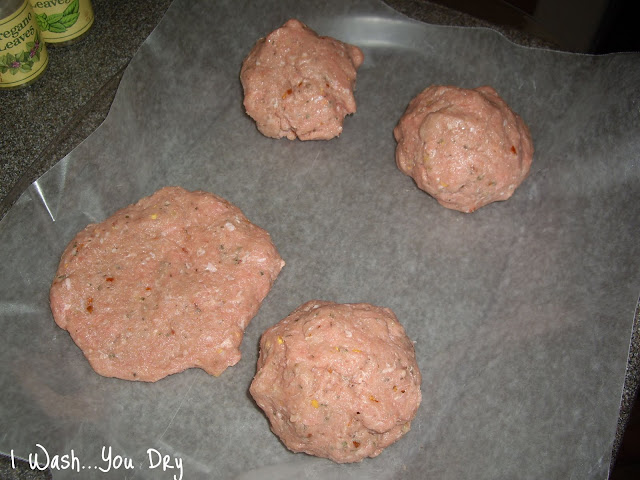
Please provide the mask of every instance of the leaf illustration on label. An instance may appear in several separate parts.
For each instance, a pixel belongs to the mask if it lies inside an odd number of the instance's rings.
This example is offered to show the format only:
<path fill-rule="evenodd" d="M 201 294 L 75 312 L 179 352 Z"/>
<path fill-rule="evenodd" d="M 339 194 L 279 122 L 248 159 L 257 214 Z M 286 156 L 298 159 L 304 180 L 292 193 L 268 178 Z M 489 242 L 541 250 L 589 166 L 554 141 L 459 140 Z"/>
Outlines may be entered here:
<path fill-rule="evenodd" d="M 49 31 L 53 33 L 63 33 L 66 31 L 66 27 L 58 23 L 54 24 L 49 26 Z"/>
<path fill-rule="evenodd" d="M 79 14 L 79 0 L 75 0 L 63 11 L 63 16 L 65 16 L 73 14 Z"/>
<path fill-rule="evenodd" d="M 79 17 L 79 0 L 73 0 L 69 6 L 61 13 L 57 13 L 47 16 L 47 14 L 36 14 L 36 21 L 41 31 L 49 31 L 53 33 L 64 33 L 67 29 L 72 27 L 75 24 Z"/>
<path fill-rule="evenodd" d="M 47 20 L 50 25 L 53 24 L 58 23 L 59 21 L 63 16 L 63 14 L 61 13 L 56 13 L 48 16 Z"/>
<path fill-rule="evenodd" d="M 67 28 L 69 28 L 75 24 L 79 16 L 79 13 L 71 13 L 73 14 L 68 14 L 63 16 L 59 22 Z"/>
<path fill-rule="evenodd" d="M 34 63 L 40 60 L 40 53 L 42 50 L 42 43 L 39 36 L 37 32 L 34 38 L 34 42 L 27 42 L 26 46 L 30 49 L 14 55 L 8 52 L 5 56 L 0 56 L 0 73 L 5 73 L 8 71 L 15 76 L 18 72 L 25 73 L 31 71 L 34 65 Z"/>
<path fill-rule="evenodd" d="M 36 21 L 41 32 L 42 31 L 48 31 L 49 24 L 47 20 L 47 15 L 48 14 L 45 13 L 41 14 L 36 14 Z"/>
<path fill-rule="evenodd" d="M 35 41 L 31 42 L 27 42 L 27 46 L 29 49 L 29 57 L 33 59 L 34 62 L 38 62 L 40 59 L 41 46 L 40 43 L 38 36 L 36 35 Z"/>

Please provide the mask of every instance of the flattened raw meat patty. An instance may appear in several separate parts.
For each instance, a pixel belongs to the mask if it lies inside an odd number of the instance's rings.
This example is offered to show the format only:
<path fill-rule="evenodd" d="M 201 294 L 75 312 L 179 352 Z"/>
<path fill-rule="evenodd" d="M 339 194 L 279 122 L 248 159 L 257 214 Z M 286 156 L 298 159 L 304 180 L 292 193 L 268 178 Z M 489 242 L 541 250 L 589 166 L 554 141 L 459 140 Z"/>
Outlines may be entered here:
<path fill-rule="evenodd" d="M 98 374 L 130 380 L 154 381 L 191 367 L 199 367 L 216 376 L 241 359 L 239 347 L 246 326 L 255 315 L 284 264 L 266 231 L 250 223 L 238 208 L 220 197 L 201 191 L 190 192 L 178 187 L 167 187 L 119 211 L 103 222 L 89 225 L 72 240 L 63 253 L 50 293 L 51 308 L 57 325 L 68 331 Z"/>
<path fill-rule="evenodd" d="M 529 173 L 533 155 L 533 146 L 529 129 L 520 117 L 509 108 L 492 87 L 486 86 L 470 90 L 449 86 L 430 86 L 413 99 L 394 130 L 394 135 L 397 141 L 396 162 L 400 170 L 414 179 L 418 187 L 431 195 L 443 206 L 468 213 L 492 202 L 508 199 Z"/>
<path fill-rule="evenodd" d="M 266 331 L 261 338 L 257 372 L 250 386 L 250 393 L 269 419 L 272 430 L 290 450 L 328 458 L 340 463 L 359 461 L 366 457 L 376 456 L 407 432 L 421 402 L 421 377 L 415 357 L 413 344 L 391 310 L 367 304 L 338 304 L 321 301 L 310 301 L 299 307 L 287 317 Z"/>
<path fill-rule="evenodd" d="M 344 117 L 356 111 L 356 104 L 353 92 L 356 80 L 356 71 L 365 58 L 358 47 L 343 43 L 333 38 L 320 36 L 298 20 L 291 19 L 282 26 L 257 42 L 243 63 L 240 76 L 244 91 L 244 104 L 247 114 L 255 120 L 259 131 L 268 137 L 307 140 L 328 140 L 342 133 Z"/>

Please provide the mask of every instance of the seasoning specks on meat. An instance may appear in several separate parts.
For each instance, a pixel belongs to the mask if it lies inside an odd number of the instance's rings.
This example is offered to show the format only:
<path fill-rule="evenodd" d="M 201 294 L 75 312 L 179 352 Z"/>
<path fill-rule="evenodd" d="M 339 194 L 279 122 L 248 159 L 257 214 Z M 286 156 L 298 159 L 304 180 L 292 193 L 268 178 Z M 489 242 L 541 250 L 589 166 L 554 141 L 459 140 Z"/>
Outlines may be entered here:
<path fill-rule="evenodd" d="M 358 47 L 344 43 L 330 37 L 318 36 L 315 32 L 298 20 L 292 19 L 257 42 L 243 63 L 240 76 L 244 92 L 244 104 L 247 114 L 255 120 L 258 130 L 267 137 L 307 140 L 327 140 L 337 136 L 342 132 L 344 117 L 357 111 L 353 92 L 355 87 L 357 68 L 363 63 L 364 55 Z"/>
<path fill-rule="evenodd" d="M 284 264 L 266 231 L 249 222 L 238 208 L 218 196 L 200 191 L 190 192 L 178 187 L 167 187 L 119 211 L 101 223 L 90 225 L 76 235 L 63 254 L 50 293 L 51 308 L 57 325 L 68 331 L 96 372 L 102 375 L 132 380 L 153 381 L 191 367 L 199 367 L 216 376 L 240 360 L 240 345 L 246 326 L 256 313 Z"/>
<path fill-rule="evenodd" d="M 418 187 L 432 196 L 444 207 L 468 213 L 490 203 L 509 199 L 529 173 L 533 155 L 532 139 L 528 128 L 520 116 L 513 112 L 493 88 L 488 86 L 466 89 L 450 86 L 430 86 L 413 98 L 394 130 L 394 134 L 397 141 L 396 162 L 399 169 L 414 179 Z"/>
<path fill-rule="evenodd" d="M 302 305 L 262 335 L 257 370 L 250 387 L 250 393 L 269 419 L 272 430 L 290 450 L 328 458 L 340 463 L 353 462 L 377 455 L 407 432 L 421 402 L 420 382 L 421 377 L 415 357 L 413 345 L 391 310 L 367 304 L 338 304 L 320 301 L 311 301 Z"/>

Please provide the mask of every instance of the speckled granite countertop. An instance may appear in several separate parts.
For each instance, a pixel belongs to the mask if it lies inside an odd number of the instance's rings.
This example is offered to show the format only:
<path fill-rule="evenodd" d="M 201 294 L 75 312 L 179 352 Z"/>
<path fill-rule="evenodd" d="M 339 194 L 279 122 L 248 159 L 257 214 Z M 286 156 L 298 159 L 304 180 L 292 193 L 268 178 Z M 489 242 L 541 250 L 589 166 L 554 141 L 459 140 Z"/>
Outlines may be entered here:
<path fill-rule="evenodd" d="M 134 2 L 122 0 L 92 0 L 96 18 L 89 35 L 82 42 L 66 47 L 50 48 L 50 62 L 47 70 L 41 78 L 29 87 L 20 90 L 0 92 L 0 219 L 4 216 L 13 203 L 28 186 L 94 131 L 106 117 L 124 70 L 140 46 L 158 23 L 172 0 L 141 0 Z M 555 48 L 546 42 L 511 27 L 496 26 L 462 13 L 422 0 L 386 0 L 387 5 L 408 16 L 431 24 L 492 27 L 517 44 L 546 48 Z M 614 450 L 617 452 L 637 390 L 638 362 L 637 316 L 636 318 Z M 17 471 L 5 469 L 7 462 L 0 457 L 0 478 L 26 478 Z M 31 471 L 32 478 L 48 478 Z M 7 112 L 20 112 L 13 116 Z"/>

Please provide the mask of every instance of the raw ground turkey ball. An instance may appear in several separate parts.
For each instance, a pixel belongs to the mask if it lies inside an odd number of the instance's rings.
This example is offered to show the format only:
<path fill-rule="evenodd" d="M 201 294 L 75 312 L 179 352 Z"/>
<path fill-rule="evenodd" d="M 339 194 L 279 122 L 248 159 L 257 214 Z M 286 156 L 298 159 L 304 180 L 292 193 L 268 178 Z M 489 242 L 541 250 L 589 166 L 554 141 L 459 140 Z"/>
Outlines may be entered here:
<path fill-rule="evenodd" d="M 250 387 L 250 393 L 269 419 L 272 430 L 290 450 L 328 458 L 338 463 L 353 462 L 379 455 L 383 449 L 397 440 L 408 431 L 421 401 L 421 377 L 415 357 L 413 344 L 391 310 L 367 304 L 338 304 L 321 301 L 310 301 L 299 307 L 287 317 L 266 331 L 261 338 L 257 372 Z"/>
<path fill-rule="evenodd" d="M 247 114 L 255 120 L 259 131 L 267 137 L 307 140 L 328 140 L 342 133 L 344 117 L 356 111 L 356 104 L 353 92 L 355 87 L 357 69 L 365 59 L 359 47 L 343 43 L 333 38 L 320 36 L 298 20 L 291 19 L 282 26 L 257 42 L 243 63 L 240 76 L 244 91 L 244 104 Z"/>
<path fill-rule="evenodd" d="M 394 130 L 394 135 L 398 143 L 396 150 L 396 163 L 400 170 L 414 179 L 418 187 L 431 195 L 443 206 L 468 213 L 492 202 L 508 199 L 529 173 L 533 155 L 533 146 L 529 129 L 520 117 L 509 108 L 492 87 L 484 86 L 472 90 L 449 86 L 433 86 L 426 89 L 413 99 Z"/>
<path fill-rule="evenodd" d="M 68 331 L 98 374 L 130 380 L 154 381 L 191 367 L 199 367 L 216 376 L 240 360 L 240 346 L 245 328 L 256 313 L 284 264 L 266 231 L 250 223 L 238 208 L 218 196 L 200 191 L 190 192 L 178 187 L 167 187 L 117 212 L 101 223 L 89 225 L 70 242 L 63 254 L 50 291 L 51 308 L 57 325 Z"/>

